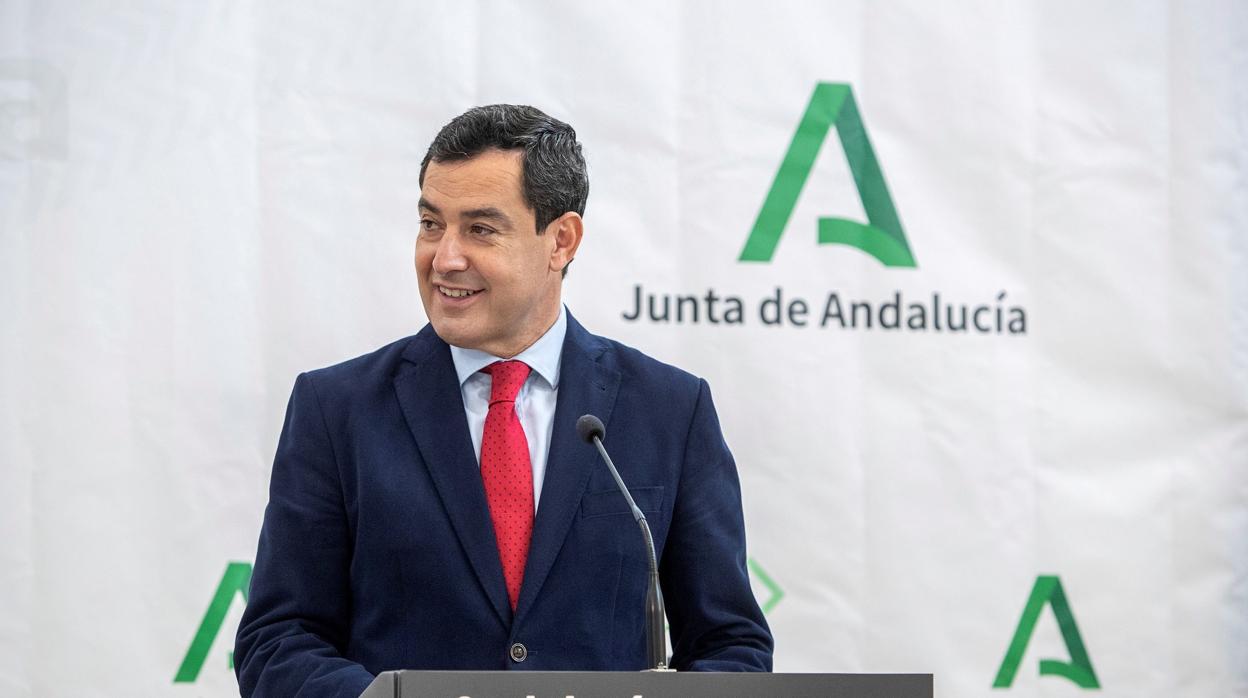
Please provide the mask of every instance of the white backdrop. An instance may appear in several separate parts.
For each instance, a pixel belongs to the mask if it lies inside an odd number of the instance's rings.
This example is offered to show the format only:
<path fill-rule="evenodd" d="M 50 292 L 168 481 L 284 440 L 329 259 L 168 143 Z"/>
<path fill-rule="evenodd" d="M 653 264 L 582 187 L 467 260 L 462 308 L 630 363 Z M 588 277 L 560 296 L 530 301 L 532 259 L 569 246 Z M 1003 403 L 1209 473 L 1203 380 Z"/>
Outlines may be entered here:
<path fill-rule="evenodd" d="M 1069 659 L 1052 607 L 1045 606 L 1009 689 L 991 688 L 1038 576 L 1058 576 L 1104 695 L 1123 696 L 1248 696 L 1248 5 L 1241 2 L 550 2 L 92 2 L 0 0 L 0 695 L 232 695 L 237 689 L 227 663 L 243 599 L 236 593 L 193 678 L 174 683 L 229 563 L 251 563 L 284 406 L 296 373 L 367 352 L 423 325 L 412 265 L 419 157 L 440 125 L 473 104 L 529 102 L 576 126 L 592 169 L 586 240 L 567 280 L 566 302 L 585 325 L 708 378 L 741 470 L 755 587 L 777 638 L 777 671 L 934 671 L 938 696 L 1077 696 L 1083 689 L 1038 669 L 1040 659 Z M 850 84 L 918 267 L 890 268 L 852 246 L 816 244 L 817 218 L 866 219 L 839 140 L 829 134 L 770 263 L 736 261 L 817 83 Z M 1025 333 L 820 325 L 830 293 L 842 302 L 945 304 L 1025 313 Z M 740 297 L 743 323 L 628 321 L 637 284 L 648 294 Z M 775 293 L 808 303 L 807 326 L 763 324 L 758 304 Z"/>

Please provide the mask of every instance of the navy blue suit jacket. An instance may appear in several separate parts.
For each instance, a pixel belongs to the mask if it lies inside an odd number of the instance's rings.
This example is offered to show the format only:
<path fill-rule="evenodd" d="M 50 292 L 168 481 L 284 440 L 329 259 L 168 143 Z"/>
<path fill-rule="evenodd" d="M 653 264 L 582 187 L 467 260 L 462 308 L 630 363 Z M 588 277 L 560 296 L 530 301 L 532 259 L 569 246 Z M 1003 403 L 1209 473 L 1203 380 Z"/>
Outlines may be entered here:
<path fill-rule="evenodd" d="M 643 615 L 647 568 L 643 541 L 613 480 L 593 447 L 579 440 L 574 425 L 580 414 L 595 413 L 606 423 L 605 444 L 653 529 L 672 640 L 672 666 L 681 670 L 770 670 L 773 638 L 749 587 L 739 482 L 705 382 L 612 341 L 592 335 L 568 316 L 552 442 L 517 609 L 511 609 L 449 347 L 428 325 L 418 334 L 351 361 L 301 375 L 295 383 L 274 463 L 270 491 L 246 609 L 237 635 L 235 663 L 243 696 L 358 695 L 378 672 L 395 669 L 636 670 L 645 668 Z M 518 641 L 529 651 L 522 664 L 510 660 L 508 649 Z"/>

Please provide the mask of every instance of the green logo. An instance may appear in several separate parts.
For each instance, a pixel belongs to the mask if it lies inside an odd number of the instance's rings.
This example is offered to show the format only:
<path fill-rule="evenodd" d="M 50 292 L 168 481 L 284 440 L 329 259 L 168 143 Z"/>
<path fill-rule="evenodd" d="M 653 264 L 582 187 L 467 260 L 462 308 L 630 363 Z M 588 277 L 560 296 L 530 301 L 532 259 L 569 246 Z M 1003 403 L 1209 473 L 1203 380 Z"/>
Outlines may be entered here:
<path fill-rule="evenodd" d="M 1089 689 L 1100 687 L 1058 576 L 1038 576 L 1017 628 L 993 684 L 993 688 L 1008 688 L 1012 684 L 1041 612 L 1046 604 L 1050 605 L 1056 618 L 1070 657 L 1069 662 L 1052 659 L 1042 659 L 1039 664 L 1039 675 L 1052 675 L 1065 677 L 1082 688 Z"/>
<path fill-rule="evenodd" d="M 187 683 L 196 681 L 213 643 L 220 631 L 228 611 L 236 595 L 241 595 L 246 604 L 252 570 L 252 564 L 244 562 L 230 562 L 228 565 L 190 646 L 174 678 L 174 683 Z M 232 651 L 229 656 L 229 667 L 233 669 L 233 656 Z"/>
<path fill-rule="evenodd" d="M 840 83 L 818 83 L 738 260 L 770 262 L 829 129 L 835 126 L 869 222 L 865 223 L 832 217 L 818 218 L 818 244 L 843 244 L 858 248 L 890 267 L 916 267 L 915 262 L 849 85 Z"/>
<path fill-rule="evenodd" d="M 768 592 L 768 596 L 761 604 L 761 610 L 766 614 L 770 613 L 785 595 L 783 590 L 758 562 L 750 556 L 747 560 L 748 568 L 752 576 L 759 581 Z"/>

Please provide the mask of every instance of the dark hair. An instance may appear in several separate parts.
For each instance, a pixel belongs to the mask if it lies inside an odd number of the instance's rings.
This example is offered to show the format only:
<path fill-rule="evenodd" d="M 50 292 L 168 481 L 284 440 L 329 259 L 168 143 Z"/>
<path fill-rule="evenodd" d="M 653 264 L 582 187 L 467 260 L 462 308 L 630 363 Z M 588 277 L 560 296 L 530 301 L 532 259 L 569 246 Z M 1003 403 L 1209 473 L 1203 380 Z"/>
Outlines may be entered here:
<path fill-rule="evenodd" d="M 571 126 L 531 106 L 497 104 L 472 108 L 446 124 L 435 137 L 422 161 L 419 180 L 422 186 L 428 162 L 444 162 L 468 159 L 488 149 L 523 150 L 522 167 L 522 191 L 526 204 L 535 211 L 537 233 L 541 234 L 552 221 L 570 210 L 583 216 L 588 194 L 588 174 L 581 147 Z"/>

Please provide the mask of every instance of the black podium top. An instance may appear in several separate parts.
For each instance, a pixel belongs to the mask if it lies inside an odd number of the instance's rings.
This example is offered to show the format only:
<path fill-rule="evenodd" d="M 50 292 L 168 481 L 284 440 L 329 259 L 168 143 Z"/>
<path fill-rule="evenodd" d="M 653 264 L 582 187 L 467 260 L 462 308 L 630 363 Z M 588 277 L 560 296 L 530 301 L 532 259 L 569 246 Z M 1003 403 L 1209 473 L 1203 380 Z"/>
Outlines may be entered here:
<path fill-rule="evenodd" d="M 680 672 L 547 672 L 499 671 L 460 672 L 444 671 L 394 671 L 381 673 L 360 698 L 769 698 L 933 698 L 933 678 L 931 674 L 799 674 Z"/>

